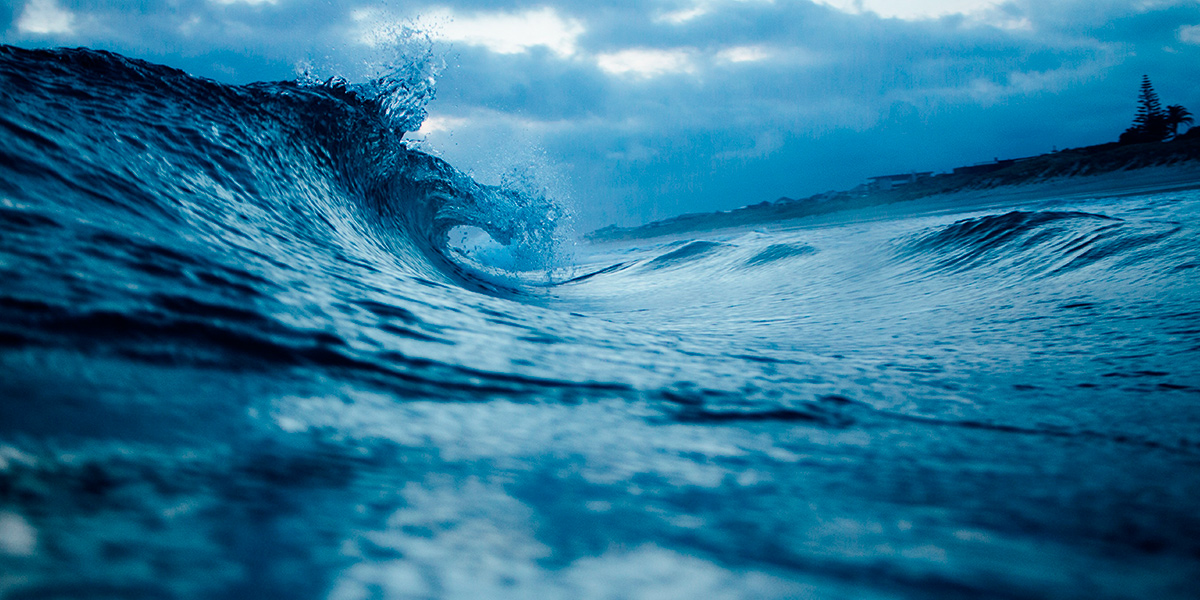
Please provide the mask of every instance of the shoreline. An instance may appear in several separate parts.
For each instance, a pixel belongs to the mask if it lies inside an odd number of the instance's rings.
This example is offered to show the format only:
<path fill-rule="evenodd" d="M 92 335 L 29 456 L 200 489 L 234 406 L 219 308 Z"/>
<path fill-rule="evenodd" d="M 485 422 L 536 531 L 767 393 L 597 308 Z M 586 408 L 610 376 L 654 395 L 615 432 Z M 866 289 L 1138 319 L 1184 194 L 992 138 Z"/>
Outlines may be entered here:
<path fill-rule="evenodd" d="M 956 211 L 1055 199 L 1068 200 L 1074 197 L 1105 197 L 1162 193 L 1200 188 L 1200 141 L 1189 139 L 1148 147 L 1108 145 L 1061 152 L 1027 159 L 1007 168 L 983 175 L 968 176 L 948 174 L 931 177 L 926 181 L 891 190 L 854 195 L 850 192 L 820 195 L 800 200 L 782 199 L 773 204 L 767 202 L 722 212 L 687 214 L 629 228 L 610 226 L 587 233 L 583 239 L 595 243 L 643 239 L 749 227 L 794 227 L 799 225 L 874 219 L 920 212 Z"/>
<path fill-rule="evenodd" d="M 1149 167 L 1143 169 L 1047 179 L 982 190 L 963 190 L 928 195 L 900 201 L 793 218 L 777 223 L 788 228 L 801 224 L 821 224 L 834 221 L 840 222 L 863 221 L 922 213 L 934 214 L 1006 207 L 1018 207 L 1031 203 L 1038 203 L 1152 194 L 1200 189 L 1200 162 L 1184 165 Z"/>
<path fill-rule="evenodd" d="M 1131 172 L 1118 172 L 1036 181 L 983 190 L 964 190 L 929 195 L 910 199 L 769 221 L 737 223 L 662 232 L 654 235 L 613 238 L 589 238 L 588 242 L 597 246 L 642 240 L 672 241 L 696 234 L 732 234 L 754 229 L 766 232 L 837 226 L 921 215 L 933 215 L 994 209 L 1017 209 L 1033 204 L 1175 192 L 1200 189 L 1200 163 L 1184 166 L 1149 167 Z"/>

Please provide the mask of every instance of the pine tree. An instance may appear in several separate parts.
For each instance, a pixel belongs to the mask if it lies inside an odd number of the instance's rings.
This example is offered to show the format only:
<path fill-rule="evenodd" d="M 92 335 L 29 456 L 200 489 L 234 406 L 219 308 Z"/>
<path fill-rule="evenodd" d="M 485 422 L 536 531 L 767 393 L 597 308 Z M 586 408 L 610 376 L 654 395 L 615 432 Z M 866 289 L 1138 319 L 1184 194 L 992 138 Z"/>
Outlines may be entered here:
<path fill-rule="evenodd" d="M 1131 130 L 1136 131 L 1141 141 L 1162 141 L 1168 136 L 1169 132 L 1167 124 L 1166 114 L 1148 76 L 1144 74 L 1139 97 L 1139 106 Z"/>

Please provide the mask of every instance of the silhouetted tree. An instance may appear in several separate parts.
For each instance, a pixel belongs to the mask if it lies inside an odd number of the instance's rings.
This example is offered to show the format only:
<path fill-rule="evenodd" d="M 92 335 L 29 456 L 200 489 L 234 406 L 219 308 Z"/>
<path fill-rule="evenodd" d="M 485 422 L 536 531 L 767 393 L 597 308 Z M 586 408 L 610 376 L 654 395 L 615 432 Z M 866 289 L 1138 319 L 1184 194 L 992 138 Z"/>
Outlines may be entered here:
<path fill-rule="evenodd" d="M 1134 125 L 1139 126 L 1144 129 L 1148 129 L 1153 125 L 1155 121 L 1161 119 L 1164 115 L 1158 96 L 1153 87 L 1148 75 L 1144 75 L 1139 96 L 1139 107 L 1137 115 L 1134 120 Z"/>
<path fill-rule="evenodd" d="M 1148 76 L 1144 74 L 1139 97 L 1139 107 L 1132 126 L 1121 135 L 1120 142 L 1125 143 L 1139 143 L 1161 141 L 1167 138 L 1170 132 L 1167 123 L 1167 114 L 1164 110 Z"/>
<path fill-rule="evenodd" d="M 1171 105 L 1167 107 L 1165 115 L 1165 124 L 1169 131 L 1172 138 L 1179 136 L 1179 126 L 1182 125 L 1190 127 L 1194 122 L 1193 116 L 1186 108 L 1181 105 Z"/>

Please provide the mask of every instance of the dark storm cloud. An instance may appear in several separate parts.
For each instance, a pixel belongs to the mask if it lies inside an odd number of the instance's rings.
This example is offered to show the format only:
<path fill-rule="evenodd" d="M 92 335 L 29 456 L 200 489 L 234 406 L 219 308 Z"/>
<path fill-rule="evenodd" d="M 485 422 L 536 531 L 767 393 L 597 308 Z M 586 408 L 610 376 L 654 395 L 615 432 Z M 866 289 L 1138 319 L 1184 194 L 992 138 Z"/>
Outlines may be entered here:
<path fill-rule="evenodd" d="M 344 43 L 337 35 L 336 25 L 347 20 L 345 8 L 326 3 L 288 2 L 255 4 L 235 3 L 227 4 L 202 0 L 177 0 L 130 2 L 75 0 L 30 0 L 16 3 L 13 21 L 5 33 L 6 42 L 27 45 L 84 45 L 109 49 L 177 66 L 199 74 L 229 81 L 242 82 L 256 79 L 290 77 L 293 65 L 308 52 L 318 48 L 330 49 Z M 45 33 L 20 28 L 22 14 L 40 14 L 54 9 L 70 14 L 69 27 Z"/>
<path fill-rule="evenodd" d="M 581 68 L 573 61 L 563 59 L 543 48 L 535 48 L 526 53 L 511 55 L 498 55 L 483 49 L 466 47 L 455 51 L 453 67 L 446 70 L 441 83 L 441 99 L 464 107 L 486 106 L 492 109 L 526 117 L 548 120 L 579 118 L 604 110 L 610 91 L 610 81 L 594 69 Z"/>
<path fill-rule="evenodd" d="M 682 212 L 718 209 L 849 186 L 880 172 L 941 169 L 998 156 L 1013 156 L 1112 140 L 1128 122 L 1141 74 L 1150 74 L 1166 101 L 1200 108 L 1200 89 L 1195 72 L 1200 46 L 1180 31 L 1200 23 L 1200 7 L 1194 2 L 1016 0 L 981 8 L 983 0 L 945 1 L 935 16 L 924 16 L 905 1 L 872 4 L 911 18 L 885 18 L 873 13 L 833 8 L 853 6 L 847 1 L 552 2 L 349 2 L 169 0 L 139 3 L 54 0 L 18 0 L 5 12 L 4 42 L 26 45 L 90 44 L 178 66 L 198 74 L 232 82 L 293 77 L 298 64 L 312 64 L 319 73 L 359 76 L 396 58 L 394 27 L 421 16 L 446 64 L 425 131 L 429 144 L 458 166 L 485 174 L 543 151 L 568 178 L 583 222 L 634 221 Z M 40 10 L 40 19 L 22 19 Z"/>

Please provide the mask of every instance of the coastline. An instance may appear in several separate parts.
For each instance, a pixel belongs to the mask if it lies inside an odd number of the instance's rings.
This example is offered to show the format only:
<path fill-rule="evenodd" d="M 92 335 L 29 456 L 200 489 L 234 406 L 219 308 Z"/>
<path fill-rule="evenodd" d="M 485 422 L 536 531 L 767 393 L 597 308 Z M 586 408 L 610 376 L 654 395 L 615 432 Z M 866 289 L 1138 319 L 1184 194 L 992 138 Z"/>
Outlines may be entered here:
<path fill-rule="evenodd" d="M 774 203 L 766 202 L 723 212 L 687 214 L 634 227 L 609 226 L 588 233 L 584 239 L 594 242 L 646 239 L 697 232 L 741 228 L 749 226 L 788 227 L 837 221 L 870 220 L 907 214 L 915 211 L 933 212 L 1017 205 L 1033 201 L 1079 197 L 1105 197 L 1166 192 L 1200 188 L 1200 140 L 1193 138 L 1154 145 L 1119 146 L 1112 144 L 1055 153 L 1025 159 L 1011 166 L 981 175 L 945 174 L 892 190 L 855 194 L 851 191 L 820 195 L 801 200 L 781 199 Z"/>
<path fill-rule="evenodd" d="M 865 221 L 903 216 L 917 212 L 929 214 L 1010 207 L 1016 208 L 1030 203 L 1059 202 L 1075 199 L 1090 199 L 1175 192 L 1200 188 L 1200 161 L 1190 164 L 1151 167 L 1135 170 L 1046 179 L 981 190 L 962 190 L 918 197 L 912 199 L 790 219 L 777 223 L 783 227 L 853 221 Z"/>

